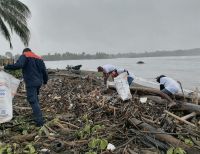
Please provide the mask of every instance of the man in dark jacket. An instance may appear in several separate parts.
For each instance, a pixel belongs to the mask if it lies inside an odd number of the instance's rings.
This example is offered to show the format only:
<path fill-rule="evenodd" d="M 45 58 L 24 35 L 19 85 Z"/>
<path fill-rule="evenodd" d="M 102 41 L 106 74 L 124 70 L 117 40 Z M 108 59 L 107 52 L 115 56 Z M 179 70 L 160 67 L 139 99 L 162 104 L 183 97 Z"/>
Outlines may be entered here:
<path fill-rule="evenodd" d="M 45 123 L 44 122 L 41 109 L 40 108 L 39 101 L 38 97 L 40 88 L 42 85 L 43 84 L 47 84 L 48 78 L 48 76 L 44 62 L 41 57 L 32 52 L 31 49 L 27 48 L 26 47 L 23 51 L 22 55 L 19 58 L 16 63 L 12 65 L 8 65 L 4 67 L 4 69 L 11 70 L 22 69 L 22 72 L 23 76 L 26 86 L 27 95 L 27 99 L 31 106 L 33 111 L 34 120 L 37 126 L 41 126 Z"/>

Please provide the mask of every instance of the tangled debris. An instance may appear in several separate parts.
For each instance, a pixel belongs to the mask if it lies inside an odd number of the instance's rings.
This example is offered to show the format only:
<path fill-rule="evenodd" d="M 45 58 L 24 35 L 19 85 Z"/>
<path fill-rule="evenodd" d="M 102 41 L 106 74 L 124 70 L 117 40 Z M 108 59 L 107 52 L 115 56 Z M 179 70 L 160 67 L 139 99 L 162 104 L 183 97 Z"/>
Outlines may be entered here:
<path fill-rule="evenodd" d="M 18 92 L 13 101 L 14 107 L 14 117 L 11 121 L 0 126 L 0 153 L 45 153 L 78 153 L 85 153 L 89 154 L 102 153 L 114 153 L 145 154 L 149 153 L 156 154 L 169 152 L 174 153 L 200 153 L 200 130 L 199 126 L 200 117 L 197 111 L 192 112 L 181 107 L 177 107 L 169 109 L 167 105 L 169 100 L 162 97 L 153 92 L 149 92 L 136 88 L 131 90 L 134 99 L 123 102 L 118 96 L 114 89 L 106 89 L 101 80 L 93 73 L 88 73 L 74 74 L 69 72 L 55 71 L 50 71 L 51 78 L 46 86 L 42 87 L 40 95 L 40 99 L 41 107 L 47 124 L 40 128 L 34 126 L 31 116 L 32 110 L 27 102 L 23 84 L 20 85 Z M 114 147 L 114 151 L 106 150 L 108 143 Z M 185 101 L 184 97 L 178 97 L 179 98 L 172 101 Z M 141 101 L 141 97 L 146 97 L 147 101 Z M 190 98 L 187 98 L 188 103 Z M 181 120 L 176 117 L 181 117 Z"/>

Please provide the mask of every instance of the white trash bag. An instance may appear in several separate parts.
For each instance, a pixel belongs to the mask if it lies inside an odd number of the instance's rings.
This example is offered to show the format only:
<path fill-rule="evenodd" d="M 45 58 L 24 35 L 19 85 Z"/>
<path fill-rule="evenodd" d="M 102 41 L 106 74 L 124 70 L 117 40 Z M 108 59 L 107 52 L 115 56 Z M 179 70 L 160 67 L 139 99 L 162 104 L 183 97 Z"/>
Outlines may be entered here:
<path fill-rule="evenodd" d="M 16 92 L 20 82 L 21 81 L 17 79 L 11 75 L 3 71 L 0 71 L 0 123 L 4 123 L 10 121 L 12 119 L 13 115 L 13 111 L 12 100 Z"/>
<path fill-rule="evenodd" d="M 128 78 L 127 72 L 126 72 L 119 74 L 115 79 L 114 77 L 114 81 L 116 89 L 119 95 L 123 101 L 127 100 L 132 98 L 132 96 L 130 92 L 129 83 L 128 85 L 127 76 Z"/>
<path fill-rule="evenodd" d="M 115 83 L 111 81 L 107 81 L 106 84 L 107 90 L 111 85 L 111 87 L 115 87 Z"/>

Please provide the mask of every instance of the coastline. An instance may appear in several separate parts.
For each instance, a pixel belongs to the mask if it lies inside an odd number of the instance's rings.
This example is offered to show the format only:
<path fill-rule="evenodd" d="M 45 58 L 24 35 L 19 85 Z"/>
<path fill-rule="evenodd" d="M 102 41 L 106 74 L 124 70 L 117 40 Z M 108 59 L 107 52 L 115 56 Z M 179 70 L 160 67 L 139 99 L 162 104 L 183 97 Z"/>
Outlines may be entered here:
<path fill-rule="evenodd" d="M 81 64 L 82 66 L 81 70 L 87 70 L 96 71 L 96 68 L 104 64 L 113 64 L 117 66 L 118 67 L 126 68 L 132 74 L 136 77 L 137 82 L 151 86 L 153 82 L 153 87 L 158 87 L 160 86 L 156 85 L 155 77 L 156 77 L 162 74 L 173 78 L 181 82 L 183 86 L 183 89 L 190 90 L 194 91 L 196 87 L 200 89 L 200 85 L 198 77 L 200 64 L 199 61 L 200 57 L 194 57 L 177 59 L 176 57 L 166 58 L 168 57 L 164 57 L 162 58 L 146 58 L 142 59 L 138 58 L 134 59 L 133 58 L 123 59 L 112 59 L 90 60 L 91 61 L 83 60 L 76 60 L 56 61 L 46 62 L 46 64 L 47 68 L 51 68 L 54 69 L 58 68 L 60 69 L 64 69 L 69 65 L 73 66 Z M 138 64 L 136 63 L 140 60 L 141 60 L 145 62 L 145 64 Z M 192 75 L 192 79 L 191 81 L 191 77 Z"/>

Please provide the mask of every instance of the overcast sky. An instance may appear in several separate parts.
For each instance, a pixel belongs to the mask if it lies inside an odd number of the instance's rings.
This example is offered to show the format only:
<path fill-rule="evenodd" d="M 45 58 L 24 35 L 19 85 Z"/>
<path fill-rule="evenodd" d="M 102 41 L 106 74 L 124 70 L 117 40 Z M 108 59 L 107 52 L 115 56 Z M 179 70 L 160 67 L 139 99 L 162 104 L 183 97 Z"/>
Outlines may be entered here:
<path fill-rule="evenodd" d="M 42 54 L 58 52 L 64 52 L 68 51 L 77 53 L 84 52 L 88 53 L 105 52 L 116 53 L 121 52 L 140 52 L 160 50 L 170 50 L 196 48 L 200 47 L 200 0 L 20 0 L 23 2 L 30 8 L 32 15 L 28 21 L 31 32 L 31 38 L 29 47 L 37 53 Z M 12 51 L 15 54 L 20 53 L 24 47 L 19 38 L 14 35 L 12 41 L 14 47 Z M 0 38 L 0 51 L 9 51 L 9 45 L 1 35 Z"/>

